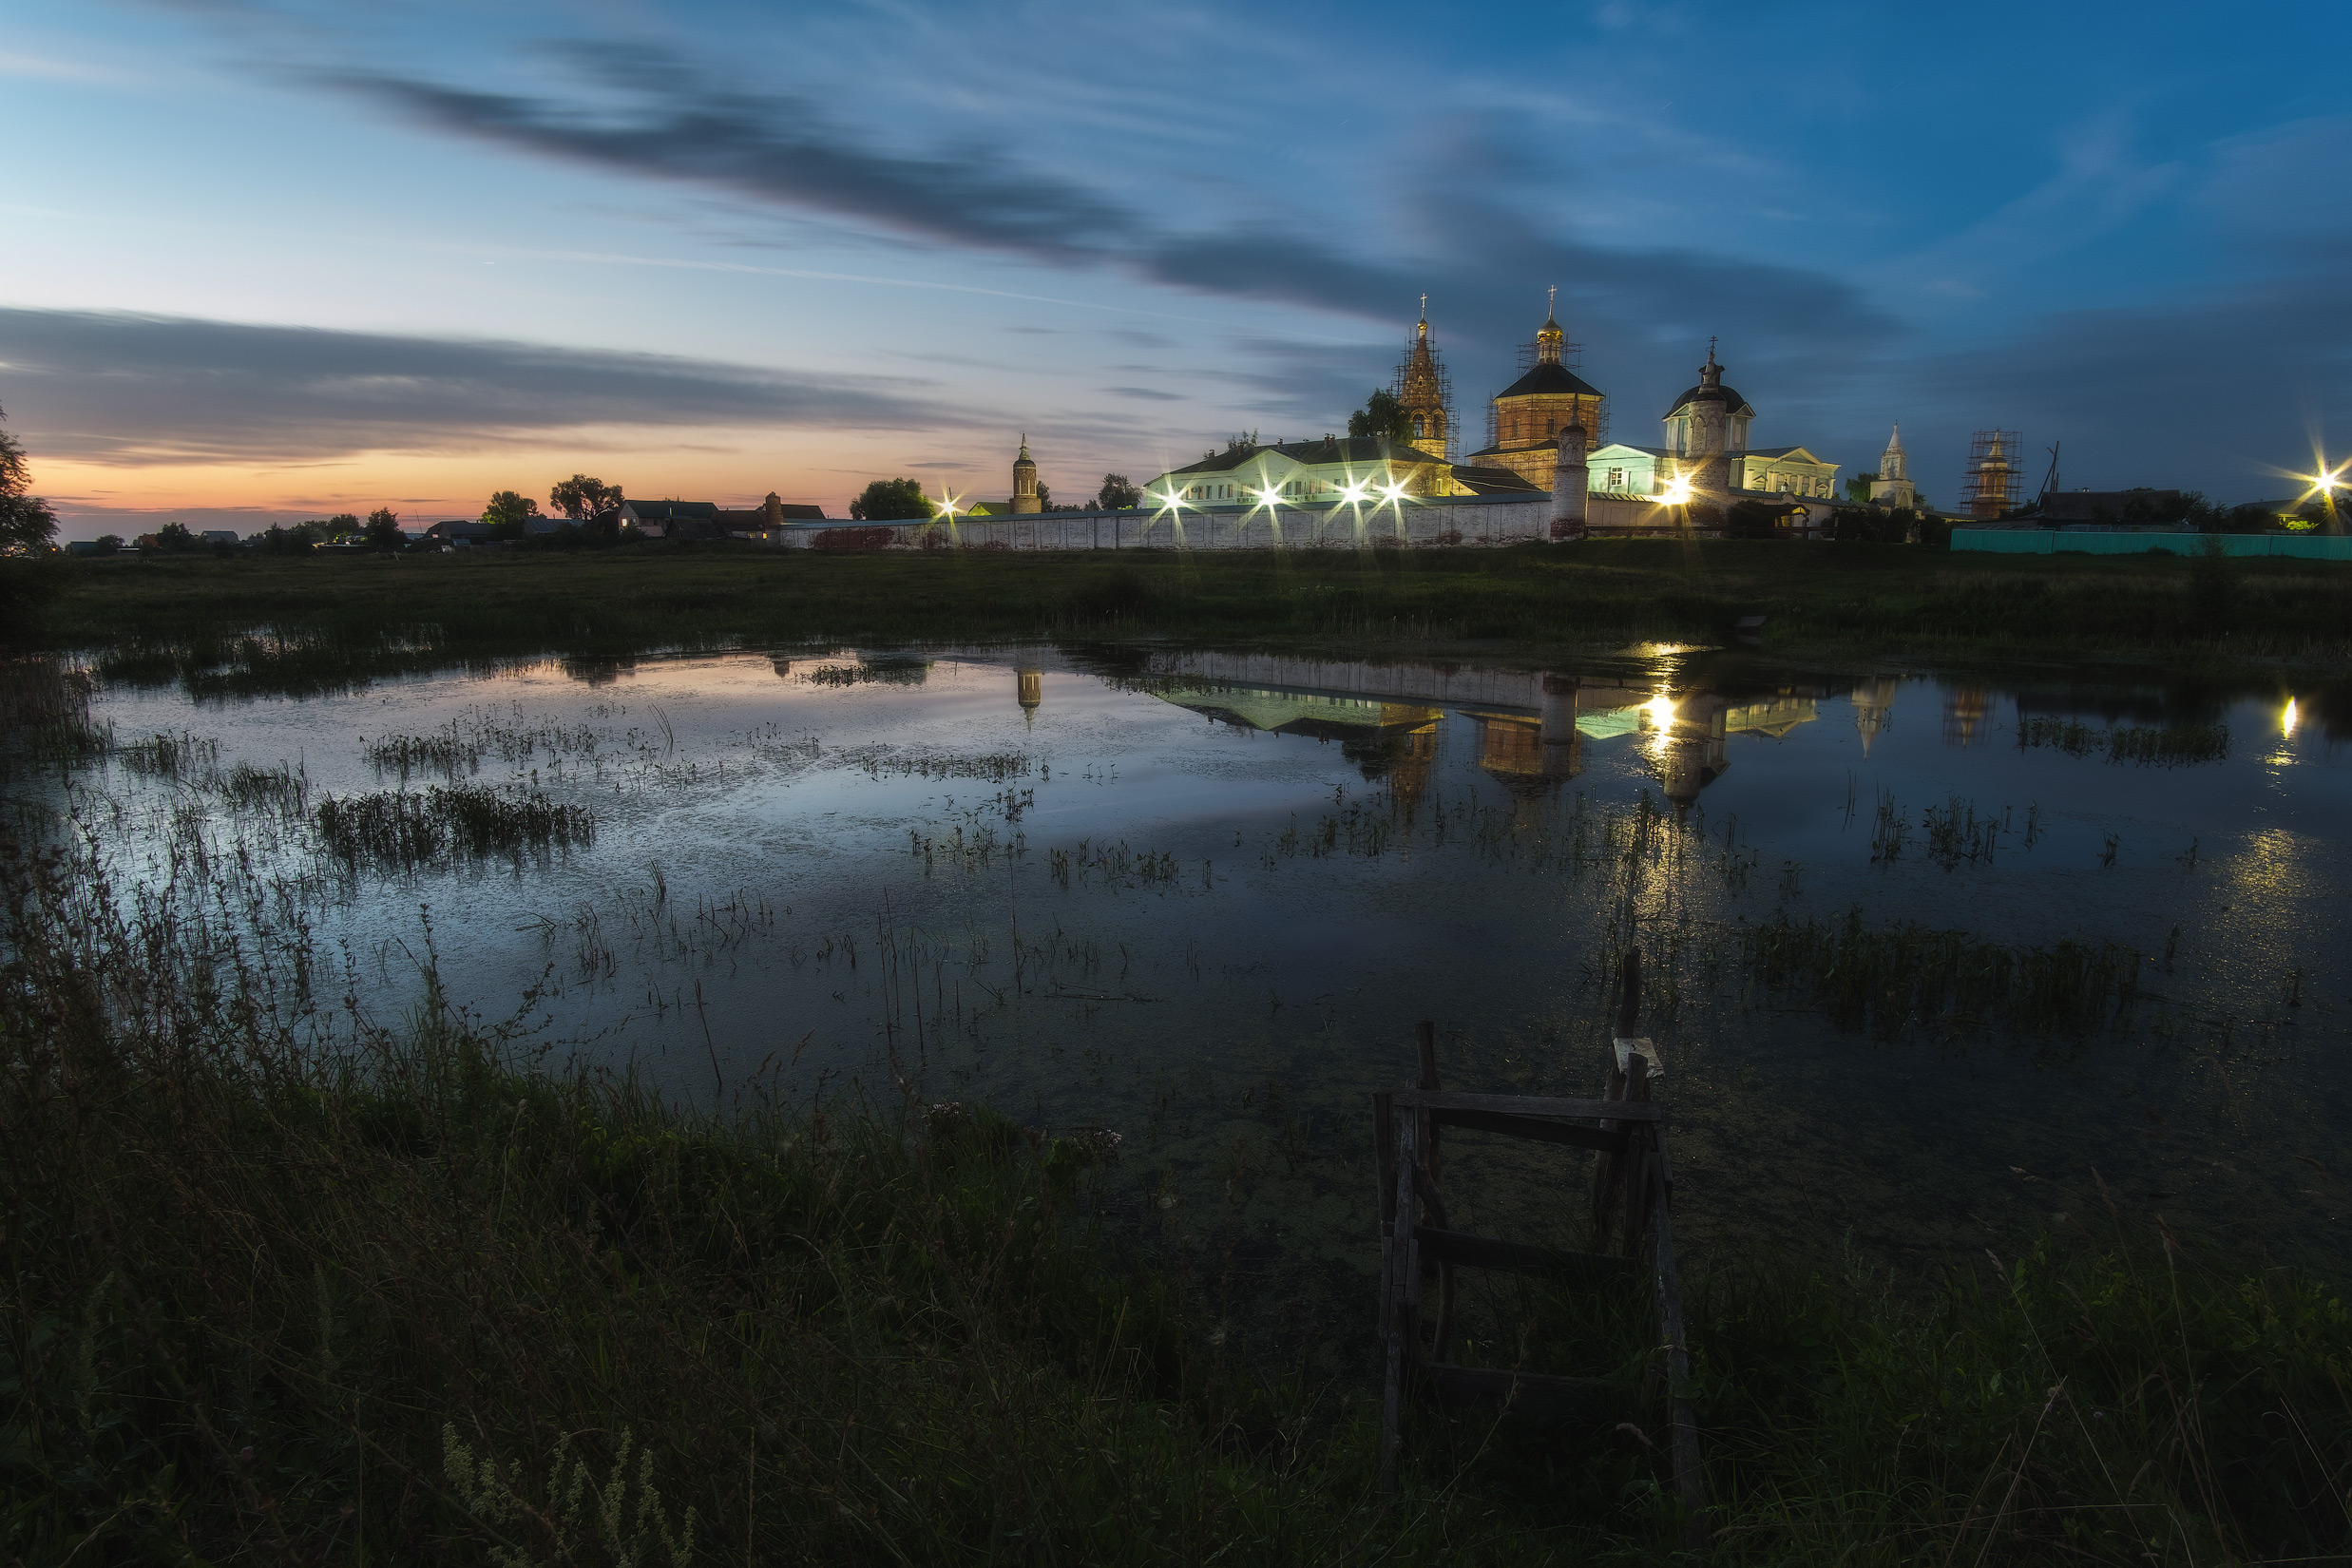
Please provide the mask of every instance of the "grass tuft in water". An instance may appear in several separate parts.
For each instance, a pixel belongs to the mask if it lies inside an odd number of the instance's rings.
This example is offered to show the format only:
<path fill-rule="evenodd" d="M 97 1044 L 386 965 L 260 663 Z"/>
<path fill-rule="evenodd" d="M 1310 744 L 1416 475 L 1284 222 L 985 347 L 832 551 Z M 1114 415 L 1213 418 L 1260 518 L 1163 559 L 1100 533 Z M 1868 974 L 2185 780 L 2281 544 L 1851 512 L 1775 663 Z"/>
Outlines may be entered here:
<path fill-rule="evenodd" d="M 2097 728 L 2074 721 L 2036 716 L 2021 724 L 2017 732 L 2019 749 L 2049 747 L 2077 757 L 2103 753 L 2110 761 L 2143 765 L 2177 766 L 2227 760 L 2229 737 L 2228 727 L 2222 724 L 2144 727 Z"/>
<path fill-rule="evenodd" d="M 1818 1004 L 1838 1027 L 1895 1039 L 1926 1027 L 1957 1035 L 1993 1026 L 2024 1035 L 2079 1037 L 2127 1023 L 2138 997 L 2141 954 L 2114 944 L 2062 940 L 2047 947 L 2010 946 L 1954 930 L 1937 930 L 1911 921 L 1866 927 L 1858 908 L 1842 920 L 1794 919 L 1784 913 L 1766 923 L 1738 927 L 1738 964 L 1764 990 Z"/>
<path fill-rule="evenodd" d="M 416 793 L 390 791 L 347 797 L 329 796 L 318 806 L 314 822 L 328 851 L 350 867 L 410 871 L 446 864 L 507 858 L 519 862 L 526 852 L 542 854 L 593 845 L 596 818 L 586 807 L 554 802 L 538 790 L 496 790 L 473 785 L 449 785 Z"/>
<path fill-rule="evenodd" d="M 18 657 L 0 660 L 0 782 L 9 776 L 10 759 L 55 767 L 85 764 L 107 754 L 113 747 L 111 727 L 94 722 L 87 712 L 98 683 L 87 670 L 51 657 Z"/>

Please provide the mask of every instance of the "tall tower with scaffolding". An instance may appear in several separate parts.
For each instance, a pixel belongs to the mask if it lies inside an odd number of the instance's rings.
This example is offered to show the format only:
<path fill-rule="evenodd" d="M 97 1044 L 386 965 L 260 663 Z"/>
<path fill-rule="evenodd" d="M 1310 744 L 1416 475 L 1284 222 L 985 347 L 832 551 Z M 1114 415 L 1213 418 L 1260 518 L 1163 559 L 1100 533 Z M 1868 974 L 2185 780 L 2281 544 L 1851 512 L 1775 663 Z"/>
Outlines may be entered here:
<path fill-rule="evenodd" d="M 1998 519 L 2020 504 L 2020 476 L 2015 463 L 2022 449 L 2020 432 L 1995 429 L 1976 430 L 1961 491 L 1961 505 L 1972 518 L 1984 520 Z"/>
<path fill-rule="evenodd" d="M 1431 337 L 1425 294 L 1421 299 L 1422 313 L 1412 339 L 1393 376 L 1392 391 L 1410 422 L 1409 446 L 1439 459 L 1449 460 L 1453 428 L 1451 381 Z"/>

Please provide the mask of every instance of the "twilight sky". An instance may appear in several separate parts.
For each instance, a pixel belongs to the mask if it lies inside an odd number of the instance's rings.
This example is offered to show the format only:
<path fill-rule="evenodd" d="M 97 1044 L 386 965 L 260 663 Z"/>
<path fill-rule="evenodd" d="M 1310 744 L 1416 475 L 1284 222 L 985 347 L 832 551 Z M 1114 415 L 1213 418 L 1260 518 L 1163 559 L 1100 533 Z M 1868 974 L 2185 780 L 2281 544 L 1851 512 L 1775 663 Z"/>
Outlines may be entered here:
<path fill-rule="evenodd" d="M 1752 439 L 1867 470 L 1898 419 L 1924 493 L 1953 505 L 1971 429 L 2021 428 L 2031 455 L 2062 439 L 2065 485 L 2196 487 L 2224 501 L 2291 494 L 2318 442 L 2352 443 L 2352 125 L 2339 67 L 2352 27 L 2342 4 L 1851 4 L 1266 5 L 582 3 L 332 6 L 275 0 L 0 2 L 0 134 L 12 153 L 0 198 L 0 401 L 73 538 L 182 517 L 239 526 L 391 504 L 411 524 L 477 513 L 492 488 L 534 493 L 581 469 L 651 498 L 817 501 L 837 516 L 867 479 L 901 473 L 995 497 L 1023 430 L 1058 497 L 1090 495 L 1107 468 L 1142 480 L 1240 430 L 1296 439 L 1332 430 L 1394 365 L 1424 291 L 1472 448 L 1552 285 L 1618 439 L 1647 444 L 1716 335 L 1730 380 L 1758 408 Z"/>

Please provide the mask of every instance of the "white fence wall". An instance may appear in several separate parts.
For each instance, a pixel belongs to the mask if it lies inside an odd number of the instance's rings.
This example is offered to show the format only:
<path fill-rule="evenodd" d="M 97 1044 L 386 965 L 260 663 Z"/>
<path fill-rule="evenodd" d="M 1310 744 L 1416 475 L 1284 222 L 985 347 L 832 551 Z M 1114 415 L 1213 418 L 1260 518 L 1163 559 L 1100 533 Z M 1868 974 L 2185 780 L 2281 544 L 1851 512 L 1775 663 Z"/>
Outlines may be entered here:
<path fill-rule="evenodd" d="M 889 529 L 889 548 L 908 549 L 954 547 L 1046 551 L 1190 549 L 1357 548 L 1368 545 L 1498 545 L 1550 539 L 1551 498 L 1441 498 L 1368 508 L 1282 508 L 1278 513 L 1217 507 L 1155 514 L 1143 510 L 1072 512 L 927 522 L 794 524 L 779 530 L 783 547 L 811 547 L 819 534 L 834 530 Z M 1670 510 L 1643 502 L 1596 495 L 1589 502 L 1587 526 L 1602 532 L 1673 531 L 1677 521 Z"/>

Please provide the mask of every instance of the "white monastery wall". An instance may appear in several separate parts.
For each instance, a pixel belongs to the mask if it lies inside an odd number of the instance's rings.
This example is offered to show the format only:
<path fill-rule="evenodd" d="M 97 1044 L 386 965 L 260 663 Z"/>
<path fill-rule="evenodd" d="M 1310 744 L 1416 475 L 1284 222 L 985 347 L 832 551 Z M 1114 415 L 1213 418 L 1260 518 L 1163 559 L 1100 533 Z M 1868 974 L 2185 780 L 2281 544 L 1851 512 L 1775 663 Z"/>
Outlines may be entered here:
<path fill-rule="evenodd" d="M 1397 545 L 1409 546 L 1501 545 L 1551 539 L 1552 498 L 1548 495 L 1521 499 L 1432 498 L 1372 508 L 1284 508 L 1277 514 L 1235 508 L 1151 513 L 1142 510 L 1074 512 L 918 522 L 794 524 L 776 531 L 785 548 L 829 547 L 815 544 L 821 534 L 889 529 L 890 549 L 984 548 L 1027 551 L 1081 551 L 1129 549 L 1333 549 Z M 1601 533 L 1675 532 L 1679 524 L 1672 511 L 1644 501 L 1594 494 L 1588 502 L 1587 528 Z"/>

